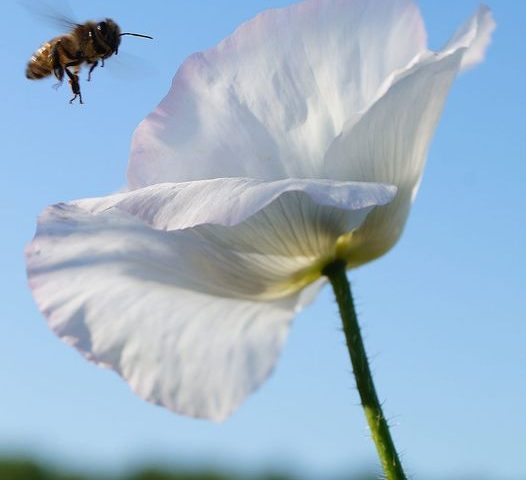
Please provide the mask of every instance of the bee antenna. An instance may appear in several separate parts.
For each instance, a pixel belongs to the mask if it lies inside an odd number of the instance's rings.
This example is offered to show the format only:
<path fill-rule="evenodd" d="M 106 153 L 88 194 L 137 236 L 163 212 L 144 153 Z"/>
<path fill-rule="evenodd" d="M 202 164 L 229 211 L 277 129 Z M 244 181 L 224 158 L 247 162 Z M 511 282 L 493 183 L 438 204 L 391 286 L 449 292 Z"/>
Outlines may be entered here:
<path fill-rule="evenodd" d="M 153 37 L 146 35 L 139 34 L 126 32 L 125 33 L 121 33 L 119 36 L 129 35 L 144 38 L 153 39 Z"/>

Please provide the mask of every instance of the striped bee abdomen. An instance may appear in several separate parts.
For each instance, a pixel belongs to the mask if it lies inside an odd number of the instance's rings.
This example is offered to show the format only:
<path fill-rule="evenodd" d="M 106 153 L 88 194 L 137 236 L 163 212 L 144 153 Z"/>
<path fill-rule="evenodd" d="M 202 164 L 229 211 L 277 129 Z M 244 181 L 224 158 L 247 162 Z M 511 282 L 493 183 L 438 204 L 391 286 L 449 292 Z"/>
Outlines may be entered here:
<path fill-rule="evenodd" d="M 28 62 L 26 69 L 26 77 L 29 79 L 40 79 L 48 76 L 53 73 L 52 46 L 51 42 L 45 42 L 39 49 L 35 51 Z"/>

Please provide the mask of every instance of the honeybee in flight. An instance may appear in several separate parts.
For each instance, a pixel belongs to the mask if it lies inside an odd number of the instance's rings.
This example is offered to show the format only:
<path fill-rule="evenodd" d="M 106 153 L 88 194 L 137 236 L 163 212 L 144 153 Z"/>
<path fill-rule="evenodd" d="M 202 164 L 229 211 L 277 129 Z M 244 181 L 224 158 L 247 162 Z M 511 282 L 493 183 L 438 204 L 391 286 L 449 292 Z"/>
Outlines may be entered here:
<path fill-rule="evenodd" d="M 53 73 L 61 85 L 66 73 L 74 97 L 68 102 L 71 103 L 78 97 L 81 104 L 83 103 L 78 74 L 82 65 L 87 64 L 89 68 L 87 81 L 91 81 L 91 74 L 100 62 L 104 67 L 104 61 L 114 54 L 117 55 L 122 36 L 128 35 L 151 39 L 152 37 L 145 35 L 127 32 L 121 33 L 120 27 L 110 18 L 98 22 L 88 21 L 82 24 L 67 21 L 71 29 L 69 33 L 56 37 L 45 43 L 31 56 L 26 69 L 26 77 L 32 80 L 41 79 Z"/>

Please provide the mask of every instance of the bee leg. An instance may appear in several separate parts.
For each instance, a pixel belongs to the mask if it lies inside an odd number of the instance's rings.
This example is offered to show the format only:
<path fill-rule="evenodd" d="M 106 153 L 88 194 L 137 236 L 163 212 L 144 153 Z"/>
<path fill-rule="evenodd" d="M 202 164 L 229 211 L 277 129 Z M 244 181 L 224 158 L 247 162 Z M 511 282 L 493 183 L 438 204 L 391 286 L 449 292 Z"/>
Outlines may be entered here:
<path fill-rule="evenodd" d="M 53 46 L 51 53 L 53 72 L 58 81 L 58 87 L 62 83 L 64 75 L 64 68 L 60 61 L 60 56 L 59 51 L 60 41 L 57 41 Z"/>
<path fill-rule="evenodd" d="M 98 61 L 94 61 L 96 62 L 92 63 L 88 73 L 88 76 L 87 81 L 91 81 L 91 75 L 93 71 L 97 66 L 98 65 Z"/>
<path fill-rule="evenodd" d="M 104 58 L 102 58 L 101 61 L 101 68 L 105 67 L 104 66 Z"/>
<path fill-rule="evenodd" d="M 70 105 L 78 96 L 79 98 L 80 104 L 83 104 L 82 97 L 80 89 L 79 79 L 78 75 L 75 74 L 70 71 L 69 70 L 66 65 L 65 72 L 69 77 L 69 81 L 71 88 L 72 92 L 75 96 L 69 101 Z"/>
<path fill-rule="evenodd" d="M 78 74 L 80 67 L 78 66 L 82 63 L 81 60 L 76 60 L 68 63 L 64 65 L 64 72 L 68 75 L 71 88 L 74 97 L 69 101 L 70 105 L 78 96 L 80 104 L 83 104 L 82 96 L 81 94 Z M 73 67 L 75 68 L 75 73 L 71 72 L 68 68 Z"/>

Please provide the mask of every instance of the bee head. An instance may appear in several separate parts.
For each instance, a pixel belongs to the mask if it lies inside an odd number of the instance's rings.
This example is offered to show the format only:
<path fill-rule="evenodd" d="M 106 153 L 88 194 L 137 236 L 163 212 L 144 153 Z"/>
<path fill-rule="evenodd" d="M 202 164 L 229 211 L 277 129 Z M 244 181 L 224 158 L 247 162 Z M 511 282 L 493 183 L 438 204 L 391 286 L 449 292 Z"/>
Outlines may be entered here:
<path fill-rule="evenodd" d="M 121 34 L 120 27 L 111 19 L 107 18 L 103 21 L 100 21 L 96 26 L 97 33 L 113 52 L 117 54 L 121 39 Z"/>

